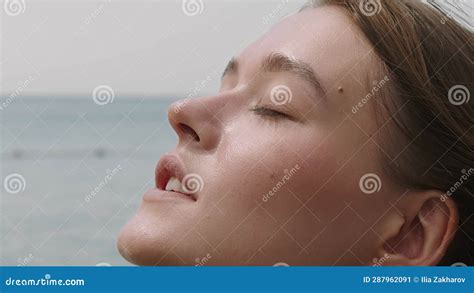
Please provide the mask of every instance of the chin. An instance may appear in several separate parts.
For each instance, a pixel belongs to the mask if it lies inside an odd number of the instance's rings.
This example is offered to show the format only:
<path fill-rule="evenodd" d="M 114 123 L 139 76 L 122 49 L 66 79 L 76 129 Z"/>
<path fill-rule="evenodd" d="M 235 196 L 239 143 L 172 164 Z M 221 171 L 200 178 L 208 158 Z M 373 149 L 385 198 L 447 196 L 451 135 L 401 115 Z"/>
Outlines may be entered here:
<path fill-rule="evenodd" d="M 141 232 L 140 225 L 136 221 L 136 216 L 128 222 L 122 229 L 118 237 L 117 244 L 117 248 L 120 254 L 129 262 L 136 265 L 147 266 L 157 265 L 157 262 L 161 259 L 157 252 L 157 249 L 153 247 L 150 240 L 146 239 L 148 237 L 145 233 Z"/>
<path fill-rule="evenodd" d="M 130 263 L 141 266 L 170 266 L 183 265 L 183 261 L 176 255 L 172 252 L 173 248 L 172 241 L 167 237 L 163 231 L 155 230 L 150 230 L 150 226 L 152 228 L 158 229 L 159 224 L 146 221 L 144 220 L 149 219 L 138 213 L 123 227 L 119 234 L 117 241 L 117 248 L 120 254 Z"/>

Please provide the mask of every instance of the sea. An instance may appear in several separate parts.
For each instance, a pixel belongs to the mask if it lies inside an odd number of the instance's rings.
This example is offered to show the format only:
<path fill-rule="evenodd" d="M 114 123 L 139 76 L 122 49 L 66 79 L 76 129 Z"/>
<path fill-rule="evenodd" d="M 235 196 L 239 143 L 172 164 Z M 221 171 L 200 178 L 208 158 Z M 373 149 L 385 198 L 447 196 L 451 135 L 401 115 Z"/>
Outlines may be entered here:
<path fill-rule="evenodd" d="M 161 155 L 175 146 L 178 139 L 167 120 L 167 107 L 178 98 L 116 97 L 106 103 L 100 103 L 88 97 L 59 97 L 33 96 L 16 98 L 4 103 L 0 111 L 1 143 L 0 161 L 2 184 L 0 206 L 0 265 L 17 266 L 39 265 L 43 266 L 58 265 L 91 266 L 98 265 L 128 265 L 116 250 L 116 240 L 120 229 L 137 210 L 143 193 L 154 185 L 154 168 Z"/>

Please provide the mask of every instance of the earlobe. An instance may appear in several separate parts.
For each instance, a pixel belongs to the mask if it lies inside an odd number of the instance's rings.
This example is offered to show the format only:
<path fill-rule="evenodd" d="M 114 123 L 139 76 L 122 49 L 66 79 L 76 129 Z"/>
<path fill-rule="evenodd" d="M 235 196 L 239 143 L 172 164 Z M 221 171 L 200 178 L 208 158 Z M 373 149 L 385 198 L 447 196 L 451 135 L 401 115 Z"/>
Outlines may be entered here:
<path fill-rule="evenodd" d="M 385 239 L 381 251 L 387 255 L 387 260 L 383 265 L 420 266 L 428 266 L 437 265 L 441 260 L 445 254 L 451 242 L 458 225 L 458 213 L 457 208 L 454 202 L 451 198 L 443 198 L 441 192 L 437 191 L 430 191 L 428 192 L 417 192 L 405 198 L 405 203 L 400 211 L 403 215 L 394 216 L 387 220 L 386 226 L 391 232 L 384 235 L 391 235 Z M 400 218 L 404 218 L 404 223 L 400 224 Z"/>

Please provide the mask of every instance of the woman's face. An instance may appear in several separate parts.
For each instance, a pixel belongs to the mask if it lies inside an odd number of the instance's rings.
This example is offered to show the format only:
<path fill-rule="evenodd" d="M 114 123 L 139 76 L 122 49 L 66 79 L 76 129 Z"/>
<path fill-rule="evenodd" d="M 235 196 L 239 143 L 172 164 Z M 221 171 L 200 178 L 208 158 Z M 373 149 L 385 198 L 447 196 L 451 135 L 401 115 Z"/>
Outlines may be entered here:
<path fill-rule="evenodd" d="M 329 6 L 303 11 L 284 20 L 234 58 L 224 74 L 220 91 L 215 95 L 174 103 L 169 110 L 169 120 L 179 137 L 178 147 L 162 158 L 157 174 L 157 187 L 146 194 L 138 212 L 122 230 L 118 244 L 121 254 L 131 262 L 143 265 L 270 265 L 278 263 L 293 265 L 349 265 L 372 264 L 373 259 L 379 256 L 382 216 L 392 212 L 390 201 L 403 193 L 382 175 L 380 162 L 383 152 L 374 139 L 380 128 L 374 123 L 373 102 L 359 104 L 370 91 L 374 83 L 383 80 L 386 75 L 377 70 L 379 62 L 367 40 L 341 9 Z M 368 173 L 374 173 L 381 179 L 372 195 L 359 185 L 361 178 Z M 164 192 L 165 188 L 179 190 L 179 185 L 169 183 L 171 176 L 183 181 L 190 177 L 189 186 L 178 192 Z"/>

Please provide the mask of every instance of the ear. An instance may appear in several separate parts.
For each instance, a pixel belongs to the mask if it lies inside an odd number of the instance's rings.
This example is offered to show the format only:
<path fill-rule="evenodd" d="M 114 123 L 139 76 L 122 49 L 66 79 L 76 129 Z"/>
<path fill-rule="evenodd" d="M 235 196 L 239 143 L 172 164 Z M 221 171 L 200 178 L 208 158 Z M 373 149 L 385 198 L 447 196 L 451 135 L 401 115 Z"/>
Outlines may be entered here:
<path fill-rule="evenodd" d="M 434 191 L 417 191 L 408 193 L 394 209 L 397 211 L 389 214 L 383 221 L 384 230 L 380 234 L 382 238 L 379 244 L 379 252 L 383 256 L 384 260 L 383 264 L 390 266 L 428 266 L 437 265 L 441 260 L 445 254 L 453 238 L 458 226 L 458 210 L 456 205 L 452 199 L 441 192 L 433 190 Z"/>

